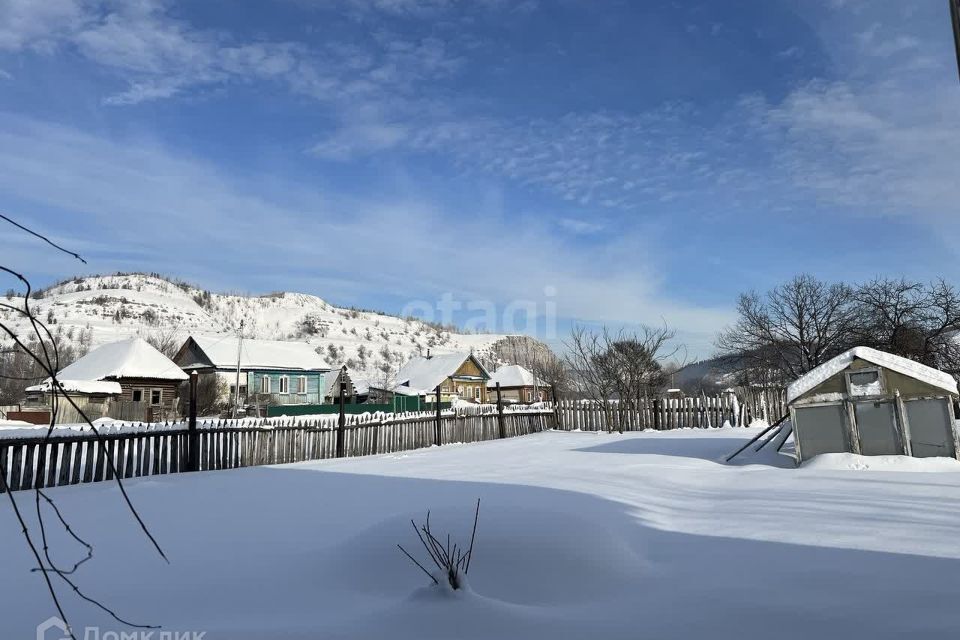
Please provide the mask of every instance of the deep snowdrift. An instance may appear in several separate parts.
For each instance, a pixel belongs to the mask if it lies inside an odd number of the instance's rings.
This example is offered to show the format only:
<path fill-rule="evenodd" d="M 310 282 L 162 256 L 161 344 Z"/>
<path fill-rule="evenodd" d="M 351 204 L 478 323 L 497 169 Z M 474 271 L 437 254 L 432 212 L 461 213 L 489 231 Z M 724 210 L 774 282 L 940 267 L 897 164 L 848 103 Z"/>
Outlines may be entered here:
<path fill-rule="evenodd" d="M 960 566 L 960 473 L 847 472 L 809 466 L 784 469 L 762 464 L 730 466 L 718 462 L 758 429 L 717 429 L 635 434 L 547 433 L 530 437 L 367 458 L 145 479 L 128 483 L 130 493 L 171 559 L 169 566 L 156 557 L 124 511 L 116 488 L 107 483 L 52 490 L 65 515 L 96 545 L 96 559 L 81 570 L 80 584 L 128 617 L 176 631 L 206 631 L 206 640 L 324 638 L 672 638 L 949 637 L 960 625 L 960 582 L 954 578 Z M 33 637 L 35 626 L 52 614 L 41 580 L 35 575 L 7 503 L 0 506 L 4 577 L 0 587 L 0 638 Z M 456 593 L 437 588 L 395 548 L 397 543 L 423 554 L 409 522 L 430 510 L 433 528 L 467 543 L 476 498 L 482 501 L 469 589 Z M 93 608 L 66 597 L 75 625 L 99 624 L 102 631 L 121 629 Z M 53 546 L 64 561 L 81 551 L 58 535 Z"/>

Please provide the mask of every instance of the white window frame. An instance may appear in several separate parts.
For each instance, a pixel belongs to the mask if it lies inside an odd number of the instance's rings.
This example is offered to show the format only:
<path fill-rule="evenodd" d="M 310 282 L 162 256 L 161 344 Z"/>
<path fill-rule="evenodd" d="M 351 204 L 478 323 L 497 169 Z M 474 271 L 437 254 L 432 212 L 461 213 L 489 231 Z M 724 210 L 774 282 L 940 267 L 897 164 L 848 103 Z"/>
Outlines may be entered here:
<path fill-rule="evenodd" d="M 478 386 L 474 388 L 474 399 L 478 401 L 482 400 L 482 391 L 480 386 Z"/>
<path fill-rule="evenodd" d="M 308 380 L 307 376 L 299 376 L 297 380 L 297 394 L 306 394 L 308 387 Z"/>
<path fill-rule="evenodd" d="M 533 391 L 527 388 L 526 393 L 526 400 L 528 403 L 533 401 Z"/>
<path fill-rule="evenodd" d="M 265 375 L 261 377 L 261 386 L 260 384 L 262 394 L 271 394 L 271 379 L 269 375 Z"/>
<path fill-rule="evenodd" d="M 845 372 L 845 379 L 848 395 L 852 398 L 868 398 L 885 396 L 887 392 L 887 386 L 884 374 L 880 367 L 864 367 L 856 369 L 851 369 Z M 855 393 L 855 385 L 852 383 L 851 376 L 863 373 L 876 373 L 880 388 L 880 394 L 866 394 Z"/>
<path fill-rule="evenodd" d="M 289 395 L 289 376 L 279 376 L 279 395 Z"/>
<path fill-rule="evenodd" d="M 136 388 L 131 390 L 131 398 L 133 402 L 143 402 L 143 389 L 138 389 Z M 136 397 L 138 393 L 140 397 L 139 401 Z"/>
<path fill-rule="evenodd" d="M 163 402 L 163 390 L 158 388 L 152 388 L 150 391 L 150 406 L 161 406 Z M 158 399 L 157 403 L 153 401 L 153 396 L 156 392 Z"/>
<path fill-rule="evenodd" d="M 456 387 L 456 392 L 458 396 L 462 398 L 463 396 L 464 388 L 461 384 Z"/>

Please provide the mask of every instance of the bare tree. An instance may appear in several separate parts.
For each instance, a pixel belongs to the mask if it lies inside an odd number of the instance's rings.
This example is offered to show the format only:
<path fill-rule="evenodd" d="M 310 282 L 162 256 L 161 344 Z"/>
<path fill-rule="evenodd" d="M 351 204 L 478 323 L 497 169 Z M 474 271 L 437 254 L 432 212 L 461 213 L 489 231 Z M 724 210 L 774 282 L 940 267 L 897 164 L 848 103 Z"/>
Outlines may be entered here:
<path fill-rule="evenodd" d="M 143 339 L 152 346 L 169 358 L 173 358 L 177 353 L 184 341 L 179 337 L 179 332 L 174 327 L 166 327 L 152 330 L 143 335 Z"/>
<path fill-rule="evenodd" d="M 575 327 L 568 342 L 566 361 L 572 388 L 581 397 L 591 400 L 603 409 L 608 430 L 622 430 L 626 412 L 644 400 L 661 391 L 667 379 L 664 363 L 678 352 L 678 347 L 668 348 L 676 334 L 668 327 L 641 326 L 637 332 L 619 331 L 615 332 L 605 327 L 597 333 L 582 327 Z"/>
<path fill-rule="evenodd" d="M 846 284 L 823 282 L 810 275 L 800 275 L 762 295 L 752 292 L 741 295 L 737 305 L 738 318 L 735 324 L 722 332 L 716 342 L 721 354 L 739 358 L 742 368 L 762 377 L 772 376 L 782 381 L 795 379 L 848 347 L 857 321 L 857 312 L 853 289 Z"/>
<path fill-rule="evenodd" d="M 228 402 L 224 402 L 224 398 L 229 396 L 229 385 L 220 375 L 213 373 L 198 375 L 196 397 L 198 415 L 211 415 L 218 414 L 230 405 L 232 398 Z M 181 415 L 187 415 L 190 395 L 189 380 L 181 384 L 179 393 L 180 403 L 179 408 Z"/>
<path fill-rule="evenodd" d="M 954 338 L 960 329 L 960 293 L 951 285 L 941 279 L 928 285 L 912 281 L 877 278 L 858 287 L 855 295 L 860 322 L 855 333 L 857 344 L 870 346 L 952 372 L 960 372 L 960 347 Z"/>
<path fill-rule="evenodd" d="M 0 404 L 17 404 L 23 400 L 25 388 L 39 383 L 48 377 L 47 373 L 31 354 L 42 353 L 45 349 L 49 352 L 56 351 L 59 357 L 60 369 L 64 368 L 86 354 L 89 348 L 82 343 L 75 345 L 68 341 L 59 329 L 55 332 L 51 333 L 50 337 L 39 341 L 36 337 L 26 340 L 26 347 L 21 347 L 15 344 L 8 349 L 0 350 Z"/>
<path fill-rule="evenodd" d="M 125 620 L 101 602 L 87 594 L 81 587 L 76 576 L 78 569 L 93 558 L 93 549 L 67 521 L 53 499 L 39 486 L 33 491 L 36 520 L 36 526 L 29 525 L 22 508 L 19 492 L 15 494 L 7 483 L 6 473 L 0 470 L 0 493 L 5 493 L 36 566 L 33 570 L 41 575 L 60 619 L 67 623 L 70 637 L 76 639 L 63 608 L 58 587 L 71 592 L 76 597 L 100 609 L 122 624 L 142 628 L 156 628 L 149 625 L 139 625 Z M 25 288 L 19 305 L 3 301 L 0 306 L 27 319 L 31 336 L 20 336 L 10 325 L 0 319 L 0 334 L 39 366 L 50 380 L 50 420 L 42 446 L 46 447 L 55 429 L 60 402 L 65 402 L 78 412 L 96 438 L 98 446 L 106 452 L 105 460 L 129 512 L 160 556 L 166 561 L 166 557 L 127 495 L 121 476 L 115 466 L 111 443 L 103 439 L 98 429 L 65 391 L 57 376 L 64 364 L 61 360 L 57 342 L 46 324 L 39 319 L 29 301 L 37 297 L 27 276 L 1 263 L 0 271 L 14 279 Z M 69 536 L 86 550 L 85 555 L 68 567 L 54 560 L 48 541 L 49 517 L 52 513 L 56 519 L 52 526 L 60 526 Z M 35 237 L 50 246 L 85 263 L 77 253 L 68 250 L 0 213 L 0 219 Z"/>
<path fill-rule="evenodd" d="M 771 290 L 764 298 L 753 292 L 741 296 L 738 305 L 739 320 L 720 335 L 717 344 L 722 354 L 739 360 L 740 382 L 745 384 L 782 385 L 810 370 L 836 354 L 856 346 L 869 346 L 954 373 L 960 373 L 960 347 L 955 338 L 960 329 L 960 291 L 941 279 L 927 285 L 914 281 L 879 277 L 857 286 L 824 283 L 805 274 Z"/>
<path fill-rule="evenodd" d="M 383 358 L 377 362 L 376 369 L 376 376 L 371 387 L 371 395 L 370 400 L 374 402 L 383 403 L 389 402 L 393 397 L 392 391 L 396 386 L 398 382 L 396 378 L 398 372 L 398 368 L 392 358 Z"/>

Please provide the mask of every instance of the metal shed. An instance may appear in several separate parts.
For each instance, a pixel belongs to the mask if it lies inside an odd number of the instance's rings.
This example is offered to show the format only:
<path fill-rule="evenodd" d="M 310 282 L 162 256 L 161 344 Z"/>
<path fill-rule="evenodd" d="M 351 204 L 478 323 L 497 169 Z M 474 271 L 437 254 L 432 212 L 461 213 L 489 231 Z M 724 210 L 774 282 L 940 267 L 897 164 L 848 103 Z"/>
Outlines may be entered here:
<path fill-rule="evenodd" d="M 793 427 L 798 463 L 821 453 L 854 453 L 864 455 L 906 455 L 916 457 L 957 457 L 959 449 L 954 421 L 954 403 L 958 396 L 957 382 L 951 375 L 902 357 L 865 347 L 856 347 L 819 366 L 789 385 L 787 397 Z"/>

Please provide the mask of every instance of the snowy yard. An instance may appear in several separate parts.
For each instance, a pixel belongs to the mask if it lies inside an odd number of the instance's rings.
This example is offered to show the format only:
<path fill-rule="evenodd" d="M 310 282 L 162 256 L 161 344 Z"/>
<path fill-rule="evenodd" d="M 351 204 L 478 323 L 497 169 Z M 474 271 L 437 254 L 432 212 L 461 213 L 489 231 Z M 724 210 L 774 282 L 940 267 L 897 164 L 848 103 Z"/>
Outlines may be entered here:
<path fill-rule="evenodd" d="M 960 463 L 873 461 L 869 470 L 849 456 L 826 458 L 799 469 L 760 464 L 726 465 L 717 462 L 757 433 L 757 429 L 716 429 L 618 435 L 550 432 L 521 438 L 356 459 L 129 480 L 131 496 L 172 561 L 169 566 L 156 556 L 123 509 L 117 489 L 111 482 L 51 490 L 68 519 L 95 545 L 95 559 L 81 569 L 80 584 L 127 617 L 175 631 L 206 631 L 206 640 L 322 638 L 673 638 L 952 637 L 960 626 Z M 36 625 L 51 615 L 51 607 L 5 499 L 0 507 L 0 540 L 3 544 L 0 638 L 33 638 Z M 477 497 L 482 505 L 469 592 L 442 592 L 396 549 L 397 542 L 425 557 L 408 521 L 432 510 L 433 527 L 466 543 Z M 75 626 L 99 625 L 102 631 L 122 629 L 94 609 L 66 596 Z M 58 535 L 54 546 L 65 563 L 81 551 Z"/>

